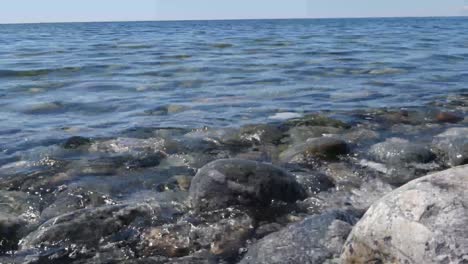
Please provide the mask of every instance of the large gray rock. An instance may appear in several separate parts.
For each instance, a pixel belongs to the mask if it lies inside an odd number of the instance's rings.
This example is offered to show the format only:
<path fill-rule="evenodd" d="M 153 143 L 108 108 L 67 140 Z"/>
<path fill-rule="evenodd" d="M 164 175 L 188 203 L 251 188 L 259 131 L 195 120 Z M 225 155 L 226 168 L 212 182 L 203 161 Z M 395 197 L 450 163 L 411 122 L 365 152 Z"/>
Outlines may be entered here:
<path fill-rule="evenodd" d="M 249 248 L 247 253 L 240 263 L 243 264 L 268 264 L 283 263 L 294 264 L 321 263 L 339 257 L 340 252 L 348 234 L 351 230 L 354 218 L 346 213 L 336 211 L 332 211 L 321 215 L 310 216 L 301 222 L 293 224 L 277 232 L 271 234 L 265 237 Z"/>
<path fill-rule="evenodd" d="M 371 262 L 384 263 L 468 263 L 468 166 L 463 166 L 440 172 L 417 179 L 386 195 L 373 205 L 355 227 L 347 240 L 341 258 L 343 263 L 367 263 Z"/>
<path fill-rule="evenodd" d="M 201 168 L 193 179 L 190 188 L 190 198 L 193 206 L 197 211 L 222 209 L 230 206 L 234 206 L 238 205 L 250 207 L 257 207 L 268 206 L 273 199 L 288 202 L 293 202 L 305 198 L 305 192 L 301 186 L 297 183 L 293 176 L 281 169 L 270 164 L 238 159 L 222 159 L 210 163 Z"/>

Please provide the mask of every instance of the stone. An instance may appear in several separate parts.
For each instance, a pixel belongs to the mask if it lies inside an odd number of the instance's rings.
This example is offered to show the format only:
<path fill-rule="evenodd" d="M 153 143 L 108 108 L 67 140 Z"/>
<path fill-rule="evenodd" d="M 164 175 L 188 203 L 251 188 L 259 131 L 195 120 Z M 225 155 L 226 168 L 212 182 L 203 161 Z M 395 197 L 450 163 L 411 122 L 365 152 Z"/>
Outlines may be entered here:
<path fill-rule="evenodd" d="M 192 217 L 189 216 L 174 224 L 167 224 L 160 226 L 150 228 L 144 231 L 141 236 L 142 240 L 137 248 L 138 254 L 145 257 L 160 256 L 175 258 L 187 256 L 201 249 L 208 250 L 214 256 L 224 259 L 232 259 L 237 257 L 239 253 L 239 249 L 243 247 L 250 236 L 253 232 L 254 226 L 254 220 L 247 214 L 238 210 L 229 208 L 213 212 L 212 215 L 204 215 Z"/>
<path fill-rule="evenodd" d="M 88 138 L 87 138 L 79 136 L 74 136 L 68 139 L 67 139 L 63 145 L 63 148 L 68 149 L 77 149 L 83 147 L 88 146 L 93 142 Z"/>
<path fill-rule="evenodd" d="M 462 166 L 425 176 L 415 180 L 391 192 L 372 205 L 361 220 L 357 223 L 347 240 L 341 256 L 342 263 L 466 263 L 468 259 L 468 202 L 468 166 Z"/>
<path fill-rule="evenodd" d="M 383 142 L 378 143 L 370 147 L 369 154 L 376 160 L 384 163 L 402 165 L 406 163 L 427 163 L 432 161 L 435 159 L 435 155 L 427 148 L 421 145 L 409 142 L 408 140 L 397 138 L 390 138 Z"/>
<path fill-rule="evenodd" d="M 166 211 L 157 204 L 141 203 L 136 204 L 126 204 L 114 205 L 83 209 L 74 211 L 51 219 L 42 224 L 38 229 L 22 239 L 20 246 L 22 250 L 42 246 L 61 246 L 66 247 L 72 244 L 88 248 L 99 248 L 101 243 L 104 243 L 106 238 L 118 239 L 118 234 L 122 232 L 133 230 L 142 225 L 149 225 L 156 221 L 163 223 L 170 218 L 170 213 Z M 122 236 L 121 239 L 126 239 Z"/>
<path fill-rule="evenodd" d="M 279 231 L 268 235 L 258 241 L 249 248 L 248 251 L 239 264 L 267 264 L 284 263 L 293 264 L 322 263 L 330 259 L 336 258 L 340 254 L 342 246 L 352 228 L 352 225 L 355 221 L 354 217 L 344 212 L 338 211 L 332 211 L 319 215 L 310 216 L 298 223 L 294 223 Z"/>
<path fill-rule="evenodd" d="M 441 112 L 436 115 L 436 121 L 443 123 L 457 123 L 463 120 L 465 118 L 455 113 L 449 112 Z"/>
<path fill-rule="evenodd" d="M 40 206 L 39 197 L 33 196 L 26 193 L 13 191 L 0 191 L 0 254 L 17 249 L 17 246 L 20 239 L 30 231 L 30 229 L 36 225 L 38 219 Z"/>
<path fill-rule="evenodd" d="M 452 167 L 461 165 L 468 164 L 468 128 L 464 127 L 460 127 L 458 128 L 451 128 L 440 134 L 434 137 L 433 142 L 434 148 L 439 151 L 446 165 Z"/>
<path fill-rule="evenodd" d="M 201 168 L 193 179 L 189 190 L 191 202 L 194 208 L 198 211 L 222 209 L 229 206 L 264 207 L 269 205 L 273 199 L 291 203 L 306 197 L 303 189 L 296 181 L 292 175 L 277 167 L 269 164 L 252 161 L 236 159 L 221 159 L 210 163 Z"/>
<path fill-rule="evenodd" d="M 310 158 L 314 158 L 328 160 L 336 160 L 340 155 L 344 155 L 349 152 L 349 148 L 345 141 L 337 138 L 329 137 L 322 137 L 318 138 L 314 138 L 308 139 L 305 143 L 293 146 L 288 149 L 280 154 L 280 160 L 284 162 L 291 162 L 310 159 Z"/>
<path fill-rule="evenodd" d="M 328 127 L 345 128 L 349 128 L 350 126 L 351 125 L 345 123 L 345 122 L 328 117 L 323 115 L 317 114 L 310 114 L 299 118 L 290 119 L 285 122 L 286 125 L 291 127 L 298 126 L 323 126 Z"/>

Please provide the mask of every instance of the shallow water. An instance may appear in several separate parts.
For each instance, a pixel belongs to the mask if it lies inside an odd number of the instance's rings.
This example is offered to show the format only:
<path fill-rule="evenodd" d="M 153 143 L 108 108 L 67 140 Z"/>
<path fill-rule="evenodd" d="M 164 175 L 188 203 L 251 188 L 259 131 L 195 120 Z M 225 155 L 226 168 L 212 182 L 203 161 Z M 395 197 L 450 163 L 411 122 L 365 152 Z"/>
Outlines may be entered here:
<path fill-rule="evenodd" d="M 92 137 L 113 136 L 124 130 L 135 127 L 169 127 L 236 126 L 248 123 L 262 123 L 282 112 L 298 113 L 323 110 L 346 110 L 381 107 L 419 106 L 447 95 L 466 91 L 468 78 L 468 51 L 468 18 L 405 18 L 401 19 L 273 20 L 184 22 L 94 23 L 14 25 L 0 25 L 0 106 L 0 144 L 4 158 L 15 151 L 53 143 L 57 140 L 76 134 Z"/>

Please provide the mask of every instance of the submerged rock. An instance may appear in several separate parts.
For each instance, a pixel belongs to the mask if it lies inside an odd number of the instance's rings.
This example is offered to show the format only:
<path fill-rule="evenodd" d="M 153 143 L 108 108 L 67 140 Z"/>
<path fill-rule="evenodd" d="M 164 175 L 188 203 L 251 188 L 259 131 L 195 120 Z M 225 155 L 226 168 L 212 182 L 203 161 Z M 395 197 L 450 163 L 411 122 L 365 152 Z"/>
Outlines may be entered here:
<path fill-rule="evenodd" d="M 455 113 L 449 112 L 441 112 L 437 114 L 435 119 L 439 122 L 444 123 L 457 123 L 463 120 L 465 118 Z"/>
<path fill-rule="evenodd" d="M 63 148 L 68 149 L 77 149 L 85 146 L 89 146 L 92 142 L 89 138 L 87 138 L 79 136 L 74 136 L 68 139 L 67 139 L 63 145 Z"/>
<path fill-rule="evenodd" d="M 336 138 L 328 137 L 322 137 L 318 138 L 314 138 L 308 139 L 305 143 L 293 146 L 289 149 L 280 154 L 281 161 L 286 162 L 298 161 L 311 158 L 315 158 L 329 160 L 333 160 L 337 159 L 340 155 L 344 155 L 349 152 L 349 148 L 345 141 Z"/>
<path fill-rule="evenodd" d="M 95 208 L 79 210 L 53 218 L 43 224 L 35 231 L 31 233 L 22 240 L 21 249 L 27 249 L 42 246 L 68 247 L 72 244 L 79 247 L 90 249 L 97 249 L 102 246 L 105 246 L 106 239 L 115 240 L 125 239 L 125 232 L 132 232 L 142 226 L 156 223 L 164 223 L 172 216 L 157 204 L 141 203 L 138 204 L 128 204 L 107 206 Z"/>
<path fill-rule="evenodd" d="M 292 264 L 321 263 L 339 256 L 343 244 L 350 231 L 355 220 L 354 217 L 346 213 L 335 211 L 309 217 L 302 221 L 291 225 L 279 231 L 266 236 L 249 248 L 247 253 L 240 263 L 243 264 L 264 264 L 287 263 Z"/>
<path fill-rule="evenodd" d="M 279 200 L 287 202 L 293 202 L 297 200 L 305 198 L 305 192 L 301 186 L 295 181 L 294 177 L 278 167 L 268 164 L 245 160 L 235 159 L 222 159 L 210 163 L 200 169 L 192 181 L 190 189 L 190 196 L 193 207 L 199 211 L 220 209 L 233 205 L 238 205 L 250 207 L 257 207 L 268 206 L 272 200 Z"/>
<path fill-rule="evenodd" d="M 370 208 L 354 228 L 347 240 L 341 259 L 343 263 L 367 263 L 371 262 L 388 263 L 465 263 L 468 259 L 468 206 L 468 166 L 463 166 L 436 173 L 420 178 L 409 183 L 383 197 Z"/>
<path fill-rule="evenodd" d="M 344 122 L 323 115 L 317 114 L 309 114 L 311 115 L 306 115 L 302 117 L 298 118 L 291 119 L 286 121 L 285 124 L 289 126 L 321 126 L 330 127 L 345 128 L 349 128 L 350 126 Z"/>

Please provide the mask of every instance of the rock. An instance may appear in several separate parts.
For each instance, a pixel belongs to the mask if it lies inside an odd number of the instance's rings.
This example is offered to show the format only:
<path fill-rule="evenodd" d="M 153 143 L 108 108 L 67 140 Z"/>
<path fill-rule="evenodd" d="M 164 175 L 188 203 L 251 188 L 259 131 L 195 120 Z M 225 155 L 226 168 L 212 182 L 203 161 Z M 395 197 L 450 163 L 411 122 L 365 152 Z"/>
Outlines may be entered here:
<path fill-rule="evenodd" d="M 60 246 L 67 247 L 73 244 L 80 247 L 90 248 L 98 248 L 109 239 L 119 239 L 119 233 L 135 230 L 140 226 L 154 224 L 153 222 L 163 223 L 170 218 L 170 214 L 167 208 L 161 208 L 158 204 L 141 203 L 137 204 L 127 204 L 106 206 L 95 208 L 79 210 L 53 218 L 43 224 L 35 231 L 31 233 L 23 239 L 20 246 L 22 250 L 40 246 Z M 120 239 L 126 239 L 121 234 Z"/>
<path fill-rule="evenodd" d="M 468 128 L 462 127 L 458 128 L 451 128 L 440 134 L 434 137 L 433 144 L 436 149 L 441 153 L 446 164 L 451 167 L 461 165 L 468 164 Z"/>
<path fill-rule="evenodd" d="M 114 202 L 103 194 L 97 192 L 89 191 L 85 191 L 81 188 L 71 188 L 64 190 L 59 191 L 59 190 L 54 191 L 53 196 L 53 201 L 47 207 L 42 210 L 40 217 L 40 222 L 44 222 L 52 218 L 81 209 L 95 207 L 113 203 Z"/>
<path fill-rule="evenodd" d="M 339 255 L 342 245 L 351 230 L 355 218 L 343 212 L 333 211 L 320 215 L 316 215 L 309 217 L 298 223 L 293 224 L 279 231 L 266 236 L 249 248 L 247 253 L 240 263 L 243 264 L 263 264 L 286 263 L 291 264 L 322 263 Z"/>
<path fill-rule="evenodd" d="M 441 112 L 436 115 L 436 121 L 443 123 L 457 123 L 463 120 L 465 118 L 455 113 L 449 112 Z"/>
<path fill-rule="evenodd" d="M 33 196 L 23 192 L 5 191 L 0 191 L 0 254 L 17 249 L 18 241 L 31 230 L 30 229 L 36 225 L 38 219 L 40 206 L 39 197 Z"/>
<path fill-rule="evenodd" d="M 305 198 L 305 193 L 301 186 L 295 181 L 294 177 L 283 170 L 272 165 L 253 161 L 234 159 L 222 159 L 210 163 L 201 168 L 192 180 L 190 191 L 190 196 L 193 207 L 198 211 L 222 209 L 232 205 L 238 205 L 250 207 L 261 207 L 268 206 L 272 200 L 279 200 L 287 202 L 294 202 L 297 200 Z"/>
<path fill-rule="evenodd" d="M 468 166 L 462 166 L 426 176 L 413 181 L 393 191 L 374 203 L 354 228 L 347 240 L 341 257 L 342 263 L 449 263 L 466 263 L 468 259 L 468 208 Z"/>
<path fill-rule="evenodd" d="M 322 126 L 327 127 L 346 128 L 350 128 L 349 124 L 347 124 L 339 120 L 334 119 L 323 115 L 317 114 L 311 114 L 298 118 L 290 119 L 285 122 L 286 125 L 294 127 L 295 126 Z"/>
<path fill-rule="evenodd" d="M 310 138 L 323 137 L 321 136 L 332 134 L 337 134 L 341 132 L 343 130 L 340 128 L 333 127 L 313 126 L 296 126 L 298 127 L 293 127 L 286 133 L 289 137 L 287 142 L 286 143 L 294 144 L 298 144 L 302 143 L 306 141 Z"/>
<path fill-rule="evenodd" d="M 341 155 L 346 155 L 349 151 L 348 146 L 345 141 L 336 138 L 328 137 L 321 137 L 319 138 L 314 138 L 308 139 L 305 143 L 293 146 L 287 150 L 280 154 L 280 160 L 284 162 L 291 162 L 298 161 L 311 158 L 316 158 L 328 160 L 332 160 L 336 159 Z"/>
<path fill-rule="evenodd" d="M 66 140 L 67 141 L 63 144 L 63 148 L 68 149 L 77 149 L 85 146 L 89 146 L 92 142 L 90 139 L 83 137 L 78 136 L 74 136 L 70 138 Z"/>
<path fill-rule="evenodd" d="M 307 191 L 309 196 L 313 195 L 318 193 L 335 187 L 334 182 L 326 175 L 318 172 L 310 171 L 306 169 L 300 168 L 297 168 L 290 171 L 296 178 L 299 184 L 304 187 Z"/>
<path fill-rule="evenodd" d="M 147 257 L 158 255 L 173 258 L 186 256 L 195 252 L 201 249 L 209 250 L 212 255 L 224 259 L 237 258 L 240 249 L 253 232 L 254 224 L 253 219 L 248 215 L 238 210 L 228 208 L 212 213 L 222 217 L 215 217 L 208 215 L 202 215 L 199 217 L 184 219 L 175 224 L 168 224 L 161 226 L 151 228 L 143 232 L 141 245 L 137 246 L 138 254 Z"/>
<path fill-rule="evenodd" d="M 369 149 L 370 154 L 375 160 L 389 164 L 403 165 L 406 163 L 427 163 L 435 159 L 435 155 L 431 151 L 425 147 L 418 144 L 412 143 L 407 140 L 402 139 L 398 138 L 390 138 L 383 142 L 374 145 Z"/>
<path fill-rule="evenodd" d="M 271 124 L 261 124 L 259 125 L 248 125 L 241 128 L 239 132 L 241 138 L 252 142 L 255 144 L 273 144 L 277 145 L 284 136 L 284 132 L 279 126 Z"/>

